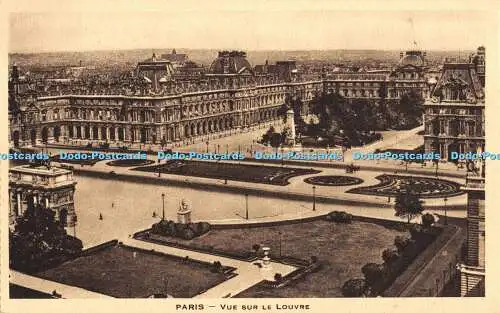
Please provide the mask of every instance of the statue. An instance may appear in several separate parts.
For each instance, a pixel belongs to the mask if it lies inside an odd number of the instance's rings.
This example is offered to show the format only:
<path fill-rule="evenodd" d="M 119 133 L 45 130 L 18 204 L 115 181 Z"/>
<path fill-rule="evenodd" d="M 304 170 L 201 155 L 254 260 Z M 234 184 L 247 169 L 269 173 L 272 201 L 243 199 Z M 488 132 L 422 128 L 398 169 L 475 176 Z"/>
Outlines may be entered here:
<path fill-rule="evenodd" d="M 190 208 L 188 202 L 184 199 L 183 198 L 180 202 L 179 208 L 178 212 L 185 212 L 190 211 Z"/>
<path fill-rule="evenodd" d="M 191 223 L 191 211 L 190 206 L 186 200 L 184 199 L 183 198 L 180 202 L 179 207 L 177 212 L 178 222 L 183 224 L 187 224 Z"/>

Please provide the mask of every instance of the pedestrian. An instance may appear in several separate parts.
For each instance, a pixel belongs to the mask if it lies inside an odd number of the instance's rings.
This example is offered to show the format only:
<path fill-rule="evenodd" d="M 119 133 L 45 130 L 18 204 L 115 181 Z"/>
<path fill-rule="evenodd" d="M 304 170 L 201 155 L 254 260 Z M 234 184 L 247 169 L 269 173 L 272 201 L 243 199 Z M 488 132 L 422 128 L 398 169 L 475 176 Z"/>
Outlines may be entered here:
<path fill-rule="evenodd" d="M 99 213 L 99 220 L 103 220 L 103 218 L 102 213 Z"/>

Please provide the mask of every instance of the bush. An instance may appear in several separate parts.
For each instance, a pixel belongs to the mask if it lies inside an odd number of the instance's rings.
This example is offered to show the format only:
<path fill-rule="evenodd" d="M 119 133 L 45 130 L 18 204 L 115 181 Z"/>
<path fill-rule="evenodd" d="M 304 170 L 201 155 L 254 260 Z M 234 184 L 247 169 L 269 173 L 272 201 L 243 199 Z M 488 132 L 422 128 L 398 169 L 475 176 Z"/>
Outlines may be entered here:
<path fill-rule="evenodd" d="M 223 269 L 222 265 L 220 261 L 214 261 L 212 264 L 211 272 L 215 273 L 219 273 L 223 271 Z"/>
<path fill-rule="evenodd" d="M 427 213 L 422 216 L 422 225 L 427 228 L 431 227 L 435 222 L 435 217 L 431 214 Z"/>
<path fill-rule="evenodd" d="M 409 238 L 404 237 L 400 236 L 396 236 L 394 243 L 395 247 L 396 246 L 398 253 L 402 253 L 409 242 Z"/>
<path fill-rule="evenodd" d="M 382 254 L 382 258 L 386 264 L 390 264 L 397 260 L 399 257 L 398 251 L 393 249 L 385 249 Z"/>
<path fill-rule="evenodd" d="M 280 273 L 276 273 L 274 276 L 274 280 L 277 282 L 281 282 L 283 278 L 281 274 Z"/>
<path fill-rule="evenodd" d="M 374 263 L 367 263 L 366 265 L 362 267 L 362 273 L 364 274 L 366 282 L 372 287 L 383 279 L 384 275 L 384 269 L 383 265 L 381 265 Z"/>
<path fill-rule="evenodd" d="M 190 223 L 186 224 L 179 223 L 169 220 L 163 220 L 159 222 L 152 225 L 151 231 L 152 233 L 164 236 L 170 236 L 184 239 L 189 240 L 206 233 L 210 230 L 211 226 L 209 223 L 205 222 Z"/>
<path fill-rule="evenodd" d="M 338 223 L 345 223 L 349 224 L 352 223 L 353 218 L 352 214 L 350 214 L 344 211 L 334 211 L 325 216 L 326 220 L 331 221 Z"/>
<path fill-rule="evenodd" d="M 344 297 L 366 297 L 369 293 L 370 288 L 369 287 L 365 279 L 351 279 L 347 281 L 346 281 L 342 287 L 342 293 Z"/>
<path fill-rule="evenodd" d="M 186 228 L 182 230 L 181 235 L 180 237 L 186 240 L 190 240 L 196 237 L 196 235 L 194 231 L 190 228 Z"/>

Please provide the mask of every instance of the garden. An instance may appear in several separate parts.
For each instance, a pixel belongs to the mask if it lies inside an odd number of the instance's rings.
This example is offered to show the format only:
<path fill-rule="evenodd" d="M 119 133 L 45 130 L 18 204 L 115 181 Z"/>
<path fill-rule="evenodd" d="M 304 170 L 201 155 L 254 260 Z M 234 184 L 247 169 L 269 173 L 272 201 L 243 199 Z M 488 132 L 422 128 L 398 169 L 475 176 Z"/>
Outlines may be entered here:
<path fill-rule="evenodd" d="M 309 169 L 255 165 L 246 165 L 224 162 L 216 162 L 185 160 L 170 160 L 165 163 L 154 166 L 138 167 L 131 169 L 137 171 L 178 175 L 200 177 L 218 179 L 277 185 L 283 186 L 289 184 L 288 180 L 293 177 L 297 176 L 320 173 L 320 171 Z"/>
<path fill-rule="evenodd" d="M 118 298 L 145 298 L 155 295 L 162 295 L 177 298 L 191 298 L 219 284 L 233 276 L 231 272 L 233 268 L 225 268 L 221 265 L 215 270 L 214 264 L 205 263 L 189 259 L 172 256 L 117 244 L 108 247 L 104 247 L 53 268 L 36 273 L 35 275 L 42 278 L 86 289 Z"/>
<path fill-rule="evenodd" d="M 316 263 L 321 266 L 307 273 L 285 287 L 281 288 L 270 288 L 268 281 L 264 281 L 241 293 L 238 297 L 342 297 L 342 286 L 345 282 L 353 277 L 362 277 L 361 269 L 366 263 L 378 261 L 383 251 L 394 242 L 396 236 L 409 234 L 405 229 L 401 230 L 393 225 L 401 225 L 396 222 L 388 223 L 380 223 L 376 221 L 359 220 L 344 212 L 333 212 L 323 218 L 316 220 L 267 226 L 231 228 L 213 226 L 209 232 L 201 236 L 188 240 L 172 236 L 163 236 L 156 234 L 141 234 L 142 240 L 150 240 L 154 238 L 154 242 L 201 251 L 208 253 L 225 255 L 249 260 L 262 257 L 262 247 L 270 247 L 270 258 L 303 265 L 307 270 L 309 263 Z"/>
<path fill-rule="evenodd" d="M 372 186 L 359 187 L 346 191 L 350 193 L 369 195 L 394 197 L 400 194 L 410 193 L 422 198 L 436 198 L 457 196 L 464 193 L 460 189 L 460 184 L 446 180 L 427 177 L 391 175 L 384 174 L 374 177 L 380 181 L 380 183 Z"/>

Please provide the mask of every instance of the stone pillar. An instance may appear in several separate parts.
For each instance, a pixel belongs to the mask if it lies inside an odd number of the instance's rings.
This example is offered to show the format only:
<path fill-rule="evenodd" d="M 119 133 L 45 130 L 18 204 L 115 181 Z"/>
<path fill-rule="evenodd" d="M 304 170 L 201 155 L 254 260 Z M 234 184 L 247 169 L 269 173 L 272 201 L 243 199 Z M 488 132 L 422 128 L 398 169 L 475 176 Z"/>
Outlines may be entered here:
<path fill-rule="evenodd" d="M 269 256 L 270 248 L 268 247 L 263 247 L 262 249 L 264 253 L 264 257 L 262 259 L 263 267 L 268 268 L 269 268 L 271 264 L 270 265 L 270 260 L 271 260 Z"/>
<path fill-rule="evenodd" d="M 16 196 L 17 200 L 17 212 L 16 217 L 22 215 L 23 211 L 22 213 L 22 207 L 21 194 L 19 192 L 15 191 Z"/>

